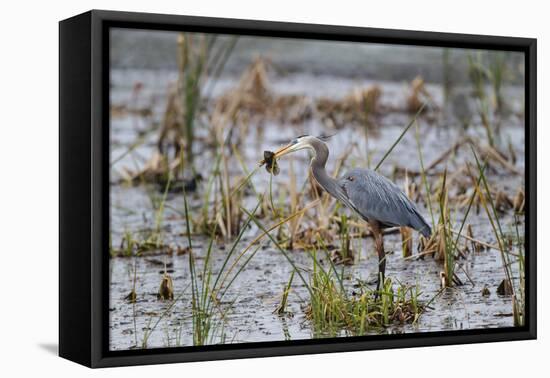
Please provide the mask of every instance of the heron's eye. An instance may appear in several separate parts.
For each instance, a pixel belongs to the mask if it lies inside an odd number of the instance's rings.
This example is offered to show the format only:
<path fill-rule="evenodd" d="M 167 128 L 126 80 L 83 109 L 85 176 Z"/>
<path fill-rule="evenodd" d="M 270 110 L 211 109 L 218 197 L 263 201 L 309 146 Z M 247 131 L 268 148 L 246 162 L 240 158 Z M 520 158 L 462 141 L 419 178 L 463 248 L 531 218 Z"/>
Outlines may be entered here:
<path fill-rule="evenodd" d="M 353 176 L 349 176 L 348 179 L 350 181 L 354 181 L 355 179 L 355 177 Z"/>

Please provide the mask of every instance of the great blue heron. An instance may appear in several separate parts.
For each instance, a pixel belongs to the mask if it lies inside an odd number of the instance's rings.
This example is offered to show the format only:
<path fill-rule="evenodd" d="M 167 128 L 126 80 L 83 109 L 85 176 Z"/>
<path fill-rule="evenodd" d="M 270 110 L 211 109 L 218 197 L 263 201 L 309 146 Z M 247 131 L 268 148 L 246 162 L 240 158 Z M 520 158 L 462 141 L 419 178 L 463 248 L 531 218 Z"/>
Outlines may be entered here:
<path fill-rule="evenodd" d="M 372 232 L 379 261 L 379 272 L 377 282 L 377 291 L 379 290 L 381 281 L 383 282 L 385 274 L 386 258 L 384 249 L 382 229 L 391 226 L 403 226 L 412 228 L 420 232 L 423 236 L 428 237 L 432 234 L 429 225 L 420 213 L 415 205 L 395 184 L 385 177 L 372 170 L 359 168 L 353 169 L 339 179 L 334 179 L 327 174 L 325 167 L 329 154 L 329 149 L 322 137 L 303 135 L 293 140 L 286 146 L 275 152 L 273 156 L 276 159 L 293 152 L 304 149 L 312 150 L 311 169 L 313 176 L 319 185 L 331 195 L 342 202 L 368 223 Z"/>

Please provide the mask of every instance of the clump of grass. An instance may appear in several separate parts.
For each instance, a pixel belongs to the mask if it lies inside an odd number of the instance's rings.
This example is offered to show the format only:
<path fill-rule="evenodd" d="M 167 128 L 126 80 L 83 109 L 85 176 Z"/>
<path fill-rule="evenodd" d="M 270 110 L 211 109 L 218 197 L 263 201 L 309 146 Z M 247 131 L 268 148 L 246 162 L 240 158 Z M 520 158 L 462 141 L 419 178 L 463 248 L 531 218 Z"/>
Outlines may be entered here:
<path fill-rule="evenodd" d="M 418 286 L 411 287 L 400 283 L 394 284 L 391 278 L 387 277 L 378 293 L 359 283 L 350 294 L 343 284 L 343 275 L 334 269 L 324 269 L 312 252 L 313 270 L 310 276 L 309 284 L 310 294 L 309 303 L 305 309 L 306 318 L 311 322 L 315 337 L 336 336 L 342 332 L 351 335 L 363 335 L 370 331 L 379 330 L 394 324 L 416 323 L 425 308 L 418 300 L 420 294 Z"/>
<path fill-rule="evenodd" d="M 210 261 L 212 249 L 212 241 L 208 248 L 204 263 L 201 279 L 196 272 L 197 267 L 194 252 L 190 249 L 189 256 L 189 267 L 191 274 L 191 290 L 192 296 L 191 303 L 193 336 L 193 345 L 203 345 L 215 343 L 217 336 L 223 343 L 224 335 L 225 316 L 226 312 L 219 307 L 219 301 L 215 296 L 212 289 L 211 282 L 213 276 L 213 272 Z"/>

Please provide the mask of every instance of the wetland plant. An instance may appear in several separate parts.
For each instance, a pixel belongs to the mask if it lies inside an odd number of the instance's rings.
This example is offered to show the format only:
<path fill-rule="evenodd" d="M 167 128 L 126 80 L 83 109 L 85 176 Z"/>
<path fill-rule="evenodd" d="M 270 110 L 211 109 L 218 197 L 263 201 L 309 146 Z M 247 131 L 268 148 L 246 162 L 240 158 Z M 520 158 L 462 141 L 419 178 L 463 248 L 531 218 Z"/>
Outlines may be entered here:
<path fill-rule="evenodd" d="M 507 75 L 507 69 L 505 59 L 502 52 L 495 52 L 488 55 L 489 64 L 485 64 L 480 52 L 474 55 L 470 54 L 468 56 L 469 75 L 471 83 L 474 89 L 473 94 L 477 101 L 478 105 L 478 111 L 483 127 L 485 128 L 488 142 L 491 147 L 496 148 L 497 139 L 500 134 L 501 118 L 506 107 L 502 90 L 504 80 Z M 487 92 L 487 87 L 492 88 L 492 97 Z"/>
<path fill-rule="evenodd" d="M 477 195 L 477 191 L 473 191 L 469 199 L 467 208 L 457 231 L 454 229 L 455 222 L 449 206 L 449 199 L 447 177 L 447 171 L 446 169 L 441 178 L 441 183 L 439 187 L 438 203 L 439 213 L 439 218 L 435 230 L 429 239 L 421 239 L 421 248 L 423 254 L 432 253 L 436 259 L 443 261 L 444 269 L 440 274 L 441 282 L 443 287 L 451 287 L 455 285 L 462 286 L 462 282 L 456 273 L 456 261 L 459 257 L 465 255 L 459 242 L 463 232 L 469 215 Z M 479 184 L 482 178 L 481 174 L 485 170 L 485 165 L 475 183 Z"/>
<path fill-rule="evenodd" d="M 332 256 L 331 258 L 334 262 L 339 263 L 346 265 L 353 265 L 354 261 L 354 254 L 352 246 L 352 238 L 350 230 L 350 226 L 347 215 L 343 214 L 340 216 L 339 229 L 340 248 L 336 250 L 337 254 L 336 256 Z"/>
<path fill-rule="evenodd" d="M 504 295 L 511 295 L 512 299 L 512 311 L 515 326 L 520 326 L 525 324 L 525 275 L 524 242 L 520 236 L 518 226 L 519 220 L 516 215 L 514 219 L 517 242 L 513 243 L 506 242 L 507 236 L 503 230 L 499 217 L 498 210 L 493 199 L 489 185 L 482 166 L 474 150 L 473 151 L 477 166 L 480 173 L 480 179 L 476 186 L 476 192 L 489 221 L 501 256 L 505 278 L 502 285 L 507 289 L 502 291 Z M 516 263 L 518 265 L 519 275 L 518 280 L 514 280 L 513 267 Z M 511 250 L 515 245 L 519 251 L 516 253 Z"/>
<path fill-rule="evenodd" d="M 488 63 L 489 78 L 491 83 L 493 94 L 493 102 L 496 114 L 501 114 L 506 106 L 502 92 L 502 86 L 505 78 L 507 77 L 508 73 L 505 59 L 504 52 L 491 52 L 489 55 L 489 65 Z"/>
<path fill-rule="evenodd" d="M 229 157 L 222 151 L 219 152 L 205 188 L 202 200 L 203 204 L 199 218 L 195 220 L 196 229 L 205 235 L 209 235 L 214 231 L 216 235 L 220 235 L 227 240 L 239 234 L 243 224 L 244 218 L 244 214 L 241 209 L 244 194 L 242 189 L 248 184 L 250 177 L 257 171 L 253 171 L 241 180 L 233 181 L 229 172 L 230 166 Z"/>
<path fill-rule="evenodd" d="M 288 309 L 288 297 L 290 293 L 292 284 L 294 277 L 295 271 L 292 271 L 288 282 L 285 286 L 282 294 L 280 302 L 274 312 L 280 316 L 287 315 L 292 315 L 292 314 Z"/>
<path fill-rule="evenodd" d="M 214 226 L 202 265 L 202 270 L 197 264 L 191 238 L 190 221 L 187 199 L 184 193 L 185 214 L 189 248 L 188 256 L 191 285 L 191 301 L 193 340 L 193 345 L 205 345 L 224 341 L 225 335 L 224 329 L 227 315 L 231 308 L 230 304 L 222 307 L 223 300 L 232 284 L 254 256 L 261 246 L 258 246 L 248 254 L 245 253 L 252 249 L 253 243 L 249 245 L 237 255 L 237 248 L 243 236 L 251 221 L 253 215 L 258 209 L 260 201 L 240 230 L 227 253 L 219 270 L 214 270 L 212 263 L 212 255 L 216 232 L 216 226 Z M 242 264 L 238 265 L 243 259 Z"/>
<path fill-rule="evenodd" d="M 424 306 L 418 300 L 420 293 L 417 286 L 412 287 L 399 283 L 395 285 L 391 278 L 387 277 L 378 292 L 367 287 L 361 283 L 357 283 L 352 290 L 346 289 L 344 282 L 344 274 L 337 272 L 333 265 L 325 269 L 317 259 L 314 251 L 311 255 L 313 264 L 313 268 L 308 285 L 310 294 L 309 302 L 304 311 L 307 317 L 311 322 L 315 337 L 337 336 L 342 332 L 352 335 L 363 335 L 370 331 L 379 330 L 394 324 L 416 323 L 424 310 Z"/>
<path fill-rule="evenodd" d="M 477 101 L 478 112 L 483 126 L 486 132 L 487 142 L 493 148 L 495 145 L 493 125 L 491 122 L 490 105 L 486 91 L 486 87 L 489 74 L 482 61 L 481 54 L 480 53 L 473 55 L 469 54 L 468 57 L 469 75 L 473 88 L 473 94 Z"/>
<path fill-rule="evenodd" d="M 193 149 L 198 113 L 204 105 L 205 97 L 209 96 L 216 81 L 219 77 L 236 43 L 237 38 L 221 38 L 216 35 L 196 35 L 192 33 L 179 33 L 177 43 L 178 71 L 178 79 L 175 87 L 170 89 L 167 98 L 167 103 L 161 127 L 158 143 L 159 150 L 162 154 L 164 141 L 169 134 L 173 134 L 173 144 L 177 161 L 183 143 L 185 149 L 185 162 L 192 167 L 194 158 Z M 209 87 L 203 88 L 208 80 Z"/>
<path fill-rule="evenodd" d="M 457 250 L 458 246 L 453 244 L 453 241 L 451 216 L 448 204 L 448 189 L 446 185 L 447 175 L 446 169 L 443 177 L 439 197 L 439 206 L 440 216 L 436 234 L 439 238 L 439 255 L 442 256 L 444 263 L 444 271 L 442 277 L 443 278 L 445 287 L 451 287 L 455 283 L 459 284 L 461 283 L 455 272 L 455 261 L 457 257 Z"/>
<path fill-rule="evenodd" d="M 179 73 L 178 86 L 179 98 L 183 111 L 181 115 L 182 120 L 180 126 L 183 130 L 183 134 L 185 137 L 186 160 L 189 164 L 193 163 L 194 126 L 196 114 L 200 103 L 201 93 L 201 80 L 203 75 L 206 71 L 206 65 L 209 51 L 216 36 L 195 36 L 190 33 L 180 33 L 178 37 L 178 58 Z M 193 46 L 198 42 L 199 46 Z"/>

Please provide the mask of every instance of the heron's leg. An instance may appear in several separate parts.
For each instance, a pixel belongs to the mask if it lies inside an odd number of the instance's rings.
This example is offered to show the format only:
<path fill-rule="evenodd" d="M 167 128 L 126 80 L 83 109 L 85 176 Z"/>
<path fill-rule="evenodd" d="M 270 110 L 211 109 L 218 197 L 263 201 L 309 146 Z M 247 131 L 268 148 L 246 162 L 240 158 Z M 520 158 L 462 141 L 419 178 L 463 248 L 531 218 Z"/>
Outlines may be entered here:
<path fill-rule="evenodd" d="M 381 281 L 383 284 L 385 277 L 386 257 L 384 249 L 383 240 L 383 236 L 379 221 L 370 221 L 369 224 L 373 234 L 375 244 L 375 248 L 378 255 L 379 262 L 378 267 L 379 268 L 377 280 L 377 286 L 376 290 L 378 294 L 379 289 L 380 291 Z"/>

